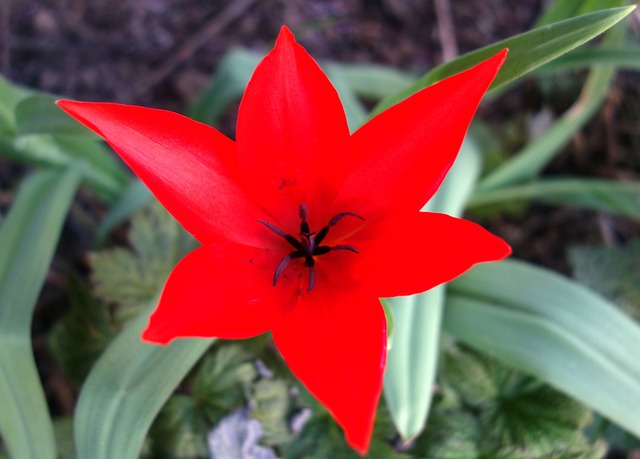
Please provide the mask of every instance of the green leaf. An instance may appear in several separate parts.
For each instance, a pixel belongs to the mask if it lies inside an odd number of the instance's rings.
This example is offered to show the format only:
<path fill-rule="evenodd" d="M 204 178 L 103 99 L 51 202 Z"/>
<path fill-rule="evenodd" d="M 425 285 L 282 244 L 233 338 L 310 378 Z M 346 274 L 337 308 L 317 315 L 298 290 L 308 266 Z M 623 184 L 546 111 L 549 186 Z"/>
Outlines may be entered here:
<path fill-rule="evenodd" d="M 107 309 L 104 305 L 96 304 L 91 295 L 89 287 L 81 283 L 77 276 L 71 276 L 68 283 L 71 303 L 71 309 L 62 319 L 56 322 L 49 335 L 49 344 L 52 351 L 67 377 L 80 385 L 95 362 L 116 334 L 116 328 L 111 320 Z"/>
<path fill-rule="evenodd" d="M 116 315 L 118 322 L 126 320 L 139 312 L 139 308 L 155 296 L 166 280 L 169 274 L 182 257 L 196 246 L 196 242 L 158 202 L 154 201 L 149 209 L 134 216 L 131 223 L 130 240 L 132 251 L 124 248 L 117 248 L 100 251 L 91 255 L 90 260 L 93 268 L 92 279 L 95 286 L 95 296 L 105 303 L 118 305 Z"/>
<path fill-rule="evenodd" d="M 338 93 L 343 106 L 349 127 L 351 132 L 355 131 L 358 128 L 367 120 L 367 113 L 364 107 L 359 100 L 355 92 L 349 84 L 344 76 L 339 70 L 337 66 L 326 68 L 327 75 Z"/>
<path fill-rule="evenodd" d="M 477 188 L 478 192 L 491 190 L 514 184 L 535 177 L 569 141 L 577 131 L 581 128 L 597 113 L 605 99 L 609 87 L 615 73 L 614 69 L 608 68 L 598 68 L 591 71 L 580 97 L 552 126 L 547 132 L 527 145 L 511 159 L 482 179 Z"/>
<path fill-rule="evenodd" d="M 102 355 L 89 375 L 82 389 L 76 410 L 75 435 L 78 459 L 137 459 L 139 455 L 147 432 L 153 420 L 178 384 L 211 344 L 213 340 L 193 339 L 176 341 L 166 346 L 157 346 L 143 343 L 139 337 L 147 322 L 148 309 L 129 323 Z"/>
<path fill-rule="evenodd" d="M 95 133 L 84 126 L 62 111 L 59 107 L 55 105 L 57 98 L 47 94 L 40 93 L 22 99 L 15 107 L 16 135 L 45 134 L 67 135 L 80 136 L 95 140 L 100 139 Z"/>
<path fill-rule="evenodd" d="M 463 348 L 451 346 L 444 356 L 442 367 L 442 384 L 453 388 L 462 400 L 462 406 L 475 415 L 479 423 L 478 447 L 483 452 L 493 451 L 491 456 L 499 457 L 528 458 L 533 457 L 548 458 L 589 457 L 593 448 L 581 431 L 591 420 L 591 413 L 577 402 L 544 384 L 500 364 L 494 360 Z"/>
<path fill-rule="evenodd" d="M 13 84 L 0 74 L 0 134 L 14 136 L 16 129 L 15 108 L 20 101 L 32 94 L 31 90 Z"/>
<path fill-rule="evenodd" d="M 321 65 L 328 75 L 334 75 L 338 74 L 354 92 L 355 94 L 364 99 L 375 101 L 380 100 L 393 94 L 411 85 L 416 79 L 414 76 L 390 67 L 372 64 L 354 64 L 329 62 Z"/>
<path fill-rule="evenodd" d="M 55 419 L 53 425 L 57 448 L 57 459 L 76 459 L 75 448 L 73 438 L 73 418 L 70 416 Z"/>
<path fill-rule="evenodd" d="M 536 22 L 536 27 L 543 26 L 579 15 L 608 8 L 621 7 L 624 2 L 620 0 L 554 0 Z"/>
<path fill-rule="evenodd" d="M 628 314 L 640 322 L 640 239 L 637 238 L 622 246 L 618 247 L 605 246 L 572 248 L 569 253 L 569 259 L 573 269 L 573 275 L 581 283 L 591 288 L 617 304 Z"/>
<path fill-rule="evenodd" d="M 620 181 L 589 179 L 540 179 L 530 183 L 519 185 L 507 186 L 485 191 L 481 189 L 476 191 L 468 203 L 470 209 L 481 209 L 499 204 L 520 201 L 538 200 L 554 204 L 567 205 L 615 214 L 634 219 L 640 220 L 640 204 L 637 199 L 640 194 L 640 183 Z"/>
<path fill-rule="evenodd" d="M 521 76 L 582 44 L 608 29 L 628 15 L 636 7 L 615 8 L 598 11 L 562 21 L 530 31 L 496 43 L 467 54 L 433 69 L 408 88 L 391 97 L 385 99 L 374 108 L 372 115 L 379 113 L 423 88 L 452 75 L 469 68 L 488 58 L 504 48 L 509 48 L 509 54 L 502 68 L 490 88 L 495 89 Z"/>
<path fill-rule="evenodd" d="M 424 428 L 432 398 L 432 391 L 426 389 L 434 385 L 439 351 L 439 344 L 442 312 L 445 296 L 445 287 L 441 286 L 419 295 L 386 299 L 385 304 L 391 311 L 393 317 L 394 331 L 391 337 L 384 383 L 384 393 L 390 413 L 399 432 L 405 440 L 415 436 Z M 476 181 L 480 170 L 480 154 L 471 140 L 467 138 L 452 169 L 437 193 L 430 201 L 424 210 L 460 215 Z"/>
<path fill-rule="evenodd" d="M 640 348 L 640 327 L 605 300 L 577 284 L 547 271 L 519 262 L 508 260 L 498 263 L 480 265 L 450 284 L 444 319 L 445 330 L 475 348 L 496 356 L 505 363 L 530 373 L 582 402 L 636 435 L 640 434 L 640 419 L 637 415 L 640 409 L 640 363 L 634 350 Z"/>
<path fill-rule="evenodd" d="M 541 136 L 528 144 L 511 159 L 482 179 L 478 186 L 478 191 L 487 191 L 520 182 L 535 177 L 570 140 L 576 132 L 584 126 L 599 110 L 606 98 L 609 87 L 615 75 L 615 69 L 611 67 L 599 67 L 591 70 L 578 100 Z M 615 27 L 607 32 L 603 41 L 608 45 L 619 43 L 624 38 L 625 29 L 620 27 Z"/>
<path fill-rule="evenodd" d="M 131 215 L 148 205 L 153 197 L 150 191 L 143 182 L 138 179 L 135 179 L 130 182 L 129 186 L 114 204 L 98 226 L 96 233 L 96 237 L 99 244 L 103 243 L 110 231 L 114 229 L 119 224 L 131 217 Z"/>
<path fill-rule="evenodd" d="M 83 178 L 89 186 L 91 186 L 100 198 L 107 202 L 111 202 L 121 196 L 129 182 L 129 177 L 122 164 L 115 156 L 111 150 L 107 149 L 104 143 L 82 138 L 57 135 L 51 137 L 53 143 L 65 157 L 65 164 L 72 164 L 80 168 L 83 173 Z"/>
<path fill-rule="evenodd" d="M 240 98 L 254 70 L 262 56 L 242 49 L 236 49 L 226 54 L 221 61 L 213 79 L 210 84 L 194 102 L 189 110 L 188 115 L 192 118 L 210 125 L 216 125 L 230 103 Z"/>
<path fill-rule="evenodd" d="M 171 396 L 160 412 L 150 431 L 151 442 L 150 447 L 152 457 L 167 459 L 187 459 L 208 457 L 208 450 L 206 442 L 206 437 L 208 426 L 197 405 L 196 400 L 186 395 L 179 394 Z"/>
<path fill-rule="evenodd" d="M 7 157 L 14 160 L 42 166 L 60 168 L 75 167 L 82 171 L 84 180 L 93 187 L 99 197 L 108 202 L 119 196 L 123 192 L 128 180 L 121 163 L 117 162 L 112 155 L 102 143 L 83 138 L 64 136 L 54 136 L 41 134 L 15 137 L 0 136 L 0 155 Z"/>
<path fill-rule="evenodd" d="M 0 229 L 0 343 L 0 432 L 12 457 L 42 459 L 55 458 L 55 449 L 52 426 L 31 348 L 31 320 L 36 301 L 43 284 L 57 244 L 64 221 L 79 183 L 79 174 L 77 170 L 39 172 L 24 181 L 7 218 Z"/>
<path fill-rule="evenodd" d="M 286 382 L 282 379 L 259 379 L 252 387 L 250 395 L 251 403 L 252 407 L 251 412 L 251 417 L 259 421 L 264 432 L 264 436 L 262 443 L 269 445 L 277 445 L 286 442 L 291 436 L 289 431 L 288 418 L 290 403 L 289 389 Z"/>
<path fill-rule="evenodd" d="M 343 432 L 326 410 L 314 401 L 313 416 L 305 423 L 302 432 L 288 443 L 281 446 L 281 450 L 283 459 L 324 459 L 329 458 L 352 459 L 358 459 L 362 457 L 345 443 Z M 410 456 L 397 451 L 391 446 L 391 440 L 395 435 L 392 423 L 383 403 L 380 403 L 375 420 L 374 430 L 367 459 L 410 459 Z"/>
<path fill-rule="evenodd" d="M 226 344 L 221 346 L 213 353 L 206 356 L 197 368 L 193 381 L 193 388 L 194 396 L 199 400 L 200 408 L 207 417 L 211 424 L 218 422 L 223 417 L 242 404 L 244 400 L 244 395 L 250 384 L 257 375 L 253 366 L 248 360 L 252 357 L 239 346 L 234 344 Z"/>
<path fill-rule="evenodd" d="M 567 54 L 541 67 L 537 72 L 546 74 L 554 72 L 569 70 L 573 70 L 586 67 L 603 66 L 613 67 L 617 69 L 634 70 L 640 70 L 640 47 L 628 45 L 628 46 L 621 45 L 619 46 L 602 46 L 597 48 L 583 49 L 578 49 Z"/>

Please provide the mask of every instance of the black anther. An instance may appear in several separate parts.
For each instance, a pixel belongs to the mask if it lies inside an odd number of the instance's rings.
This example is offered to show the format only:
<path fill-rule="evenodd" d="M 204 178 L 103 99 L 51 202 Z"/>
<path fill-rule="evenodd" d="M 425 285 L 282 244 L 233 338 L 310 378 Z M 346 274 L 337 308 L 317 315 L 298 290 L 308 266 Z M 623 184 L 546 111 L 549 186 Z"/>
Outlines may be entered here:
<path fill-rule="evenodd" d="M 281 259 L 276 268 L 273 280 L 273 284 L 275 287 L 280 276 L 290 263 L 292 259 L 299 258 L 304 258 L 304 266 L 309 268 L 309 278 L 307 290 L 311 290 L 315 285 L 316 281 L 315 264 L 315 257 L 327 254 L 333 250 L 347 250 L 358 254 L 358 250 L 354 247 L 346 244 L 340 244 L 333 246 L 320 245 L 329 233 L 330 228 L 334 226 L 345 217 L 349 216 L 357 218 L 364 221 L 364 218 L 352 212 L 342 212 L 336 215 L 317 233 L 311 232 L 307 220 L 307 208 L 305 204 L 300 204 L 299 209 L 299 216 L 301 220 L 300 226 L 299 239 L 286 233 L 277 227 L 265 221 L 257 220 L 275 233 L 284 238 L 292 246 L 296 249 Z"/>

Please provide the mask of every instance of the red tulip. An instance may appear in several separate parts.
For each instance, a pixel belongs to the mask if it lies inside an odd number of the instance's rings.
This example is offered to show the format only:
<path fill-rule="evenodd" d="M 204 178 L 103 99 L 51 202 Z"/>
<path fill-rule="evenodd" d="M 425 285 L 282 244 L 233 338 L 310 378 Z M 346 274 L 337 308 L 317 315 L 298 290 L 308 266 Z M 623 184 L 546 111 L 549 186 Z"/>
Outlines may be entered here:
<path fill-rule="evenodd" d="M 474 223 L 445 215 L 419 212 L 439 186 L 454 161 L 476 108 L 507 55 L 505 50 L 466 71 L 428 87 L 372 119 L 351 135 L 336 91 L 319 67 L 284 26 L 272 51 L 258 64 L 240 105 L 235 142 L 210 127 L 171 112 L 117 104 L 62 101 L 58 104 L 68 113 L 103 137 L 202 246 L 187 255 L 173 270 L 142 338 L 148 342 L 166 344 L 178 337 L 249 338 L 271 330 L 277 347 L 293 372 L 342 425 L 348 444 L 361 453 L 368 450 L 386 359 L 386 322 L 379 298 L 420 293 L 456 277 L 477 263 L 502 259 L 511 253 L 508 244 Z"/>

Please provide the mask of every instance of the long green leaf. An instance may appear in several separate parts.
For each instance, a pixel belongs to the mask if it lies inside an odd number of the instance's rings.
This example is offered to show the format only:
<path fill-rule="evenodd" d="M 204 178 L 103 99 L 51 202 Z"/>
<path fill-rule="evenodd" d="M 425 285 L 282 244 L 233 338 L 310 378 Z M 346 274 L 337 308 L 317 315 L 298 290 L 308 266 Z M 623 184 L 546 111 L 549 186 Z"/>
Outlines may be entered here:
<path fill-rule="evenodd" d="M 147 314 L 143 313 L 131 322 L 118 336 L 103 354 L 90 373 L 83 387 L 77 407 L 74 428 L 78 459 L 138 459 L 147 432 L 156 415 L 175 388 L 210 345 L 213 340 L 181 340 L 164 347 L 147 344 L 141 341 L 140 335 L 147 322 Z"/>
<path fill-rule="evenodd" d="M 16 137 L 4 136 L 0 135 L 0 155 L 18 161 L 41 166 L 65 169 L 71 167 L 79 169 L 83 174 L 83 179 L 95 190 L 99 197 L 109 202 L 120 196 L 124 191 L 128 183 L 127 175 L 122 165 L 106 147 L 103 143 L 80 137 L 57 135 L 36 134 Z"/>
<path fill-rule="evenodd" d="M 604 66 L 609 66 L 617 69 L 634 70 L 640 70 L 640 47 L 628 45 L 626 46 L 604 46 L 596 48 L 575 50 L 545 65 L 538 70 L 538 74 L 544 74 L 553 73 L 563 70 L 572 70 L 585 67 Z"/>
<path fill-rule="evenodd" d="M 390 67 L 372 64 L 354 64 L 330 62 L 321 66 L 329 75 L 338 73 L 358 96 L 370 100 L 377 101 L 389 96 L 411 85 L 416 80 L 415 76 L 409 74 Z"/>
<path fill-rule="evenodd" d="M 529 372 L 579 400 L 636 435 L 640 435 L 640 361 L 637 357 L 637 351 L 640 347 L 640 327 L 611 304 L 585 288 L 556 274 L 521 262 L 504 261 L 480 266 L 450 284 L 444 321 L 444 329 L 461 340 L 481 350 L 492 354 L 509 364 Z"/>
<path fill-rule="evenodd" d="M 536 22 L 536 27 L 544 26 L 582 14 L 593 12 L 593 11 L 622 6 L 623 1 L 619 0 L 554 0 Z"/>
<path fill-rule="evenodd" d="M 483 178 L 478 185 L 478 191 L 486 191 L 514 184 L 535 177 L 570 140 L 576 132 L 584 126 L 599 110 L 606 99 L 607 92 L 615 74 L 615 68 L 609 66 L 593 68 L 590 72 L 578 100 L 541 136 L 528 144 L 511 159 Z M 606 33 L 603 41 L 606 46 L 617 45 L 624 39 L 625 29 L 619 26 L 613 28 Z"/>
<path fill-rule="evenodd" d="M 593 210 L 602 211 L 640 220 L 640 203 L 637 199 L 640 195 L 640 183 L 608 180 L 582 179 L 542 179 L 522 185 L 510 186 L 487 191 L 476 191 L 468 203 L 469 208 L 479 208 L 497 204 L 522 200 L 540 200 L 544 202 L 581 207 Z"/>
<path fill-rule="evenodd" d="M 16 131 L 17 135 L 43 134 L 71 135 L 84 137 L 96 140 L 99 138 L 94 132 L 88 129 L 62 111 L 55 103 L 57 98 L 48 94 L 35 94 L 21 100 L 15 107 L 15 111 Z"/>
<path fill-rule="evenodd" d="M 432 399 L 432 391 L 428 389 L 433 386 L 435 380 L 439 353 L 440 330 L 446 290 L 443 285 L 420 295 L 393 298 L 384 301 L 393 315 L 393 332 L 391 337 L 384 383 L 384 393 L 391 416 L 401 436 L 406 439 L 414 437 L 423 429 L 427 419 Z M 478 177 L 481 165 L 480 154 L 471 140 L 467 139 L 454 166 L 439 190 L 426 207 L 425 211 L 442 212 L 454 215 L 460 215 Z"/>
<path fill-rule="evenodd" d="M 240 98 L 254 70 L 262 56 L 242 49 L 237 49 L 231 51 L 224 56 L 210 84 L 194 102 L 188 112 L 189 116 L 206 124 L 215 125 L 228 107 L 230 103 Z"/>
<path fill-rule="evenodd" d="M 600 108 L 606 97 L 607 91 L 615 73 L 613 68 L 602 67 L 592 70 L 585 85 L 578 101 L 554 123 L 550 129 L 534 141 L 528 144 L 511 159 L 482 179 L 478 186 L 477 191 L 487 191 L 514 184 L 535 177 L 570 140 L 576 132 L 590 120 Z"/>
<path fill-rule="evenodd" d="M 11 82 L 1 75 L 0 76 L 0 134 L 7 135 L 14 135 L 16 130 L 15 108 L 22 99 L 29 97 L 32 91 L 13 84 Z"/>
<path fill-rule="evenodd" d="M 343 72 L 340 71 L 339 66 L 335 65 L 326 69 L 327 75 L 338 93 L 345 112 L 350 131 L 353 132 L 367 121 L 367 112 L 349 83 Z"/>
<path fill-rule="evenodd" d="M 0 421 L 0 431 L 11 457 L 23 459 L 39 459 L 56 458 L 52 424 L 31 349 L 31 320 L 37 298 L 45 279 L 66 216 L 79 183 L 80 175 L 76 170 L 39 172 L 25 180 L 6 220 L 0 228 L 0 334 Z"/>
<path fill-rule="evenodd" d="M 374 109 L 372 114 L 377 114 L 421 89 L 445 78 L 469 68 L 488 58 L 504 48 L 509 48 L 509 54 L 501 70 L 494 81 L 490 89 L 495 89 L 521 76 L 582 44 L 608 29 L 628 15 L 636 7 L 614 8 L 595 12 L 562 21 L 530 31 L 496 43 L 467 54 L 433 69 L 408 88 L 380 102 Z"/>

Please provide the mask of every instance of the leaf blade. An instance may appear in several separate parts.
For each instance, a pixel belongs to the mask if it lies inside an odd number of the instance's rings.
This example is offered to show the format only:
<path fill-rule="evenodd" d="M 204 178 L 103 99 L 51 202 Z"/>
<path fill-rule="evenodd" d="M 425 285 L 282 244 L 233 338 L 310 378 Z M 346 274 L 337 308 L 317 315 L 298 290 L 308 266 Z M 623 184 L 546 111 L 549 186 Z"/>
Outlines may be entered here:
<path fill-rule="evenodd" d="M 489 89 L 494 90 L 586 42 L 609 28 L 631 13 L 635 7 L 631 6 L 597 11 L 538 28 L 496 43 L 467 54 L 433 69 L 408 88 L 380 102 L 372 112 L 373 116 L 423 88 L 481 62 L 505 48 L 509 48 L 509 55 L 502 68 Z"/>
<path fill-rule="evenodd" d="M 443 285 L 419 295 L 386 299 L 385 303 L 392 312 L 394 329 L 391 337 L 383 388 L 386 401 L 393 421 L 403 438 L 408 439 L 415 437 L 424 427 L 429 413 L 432 399 L 432 392 L 424 389 L 433 386 L 435 380 L 440 348 L 439 344 L 446 289 Z M 479 152 L 469 137 L 465 142 L 450 174 L 424 210 L 434 212 L 442 212 L 454 215 L 461 214 L 479 174 L 481 164 Z"/>
<path fill-rule="evenodd" d="M 640 363 L 628 350 L 640 348 L 640 328 L 611 304 L 584 288 L 560 276 L 524 263 L 509 260 L 498 263 L 482 265 L 450 284 L 450 290 L 444 322 L 445 329 L 461 340 L 481 350 L 488 352 L 521 369 L 529 372 L 579 400 L 637 435 L 640 435 L 640 419 L 636 416 L 640 405 Z"/>
<path fill-rule="evenodd" d="M 13 457 L 28 458 L 55 458 L 55 446 L 53 428 L 39 378 L 31 348 L 31 319 L 37 298 L 44 281 L 67 213 L 80 180 L 78 171 L 71 169 L 64 171 L 47 171 L 38 173 L 26 179 L 19 192 L 9 216 L 0 229 L 0 245 L 3 249 L 0 259 L 0 404 L 3 408 L 0 412 L 0 430 L 9 451 Z M 31 284 L 32 288 L 24 288 L 25 280 Z"/>
<path fill-rule="evenodd" d="M 100 358 L 90 373 L 83 387 L 76 411 L 74 431 L 79 459 L 136 459 L 139 455 L 146 434 L 153 420 L 177 385 L 210 345 L 213 340 L 182 340 L 163 347 L 142 343 L 140 335 L 147 322 L 147 313 L 141 313 L 123 330 Z"/>

